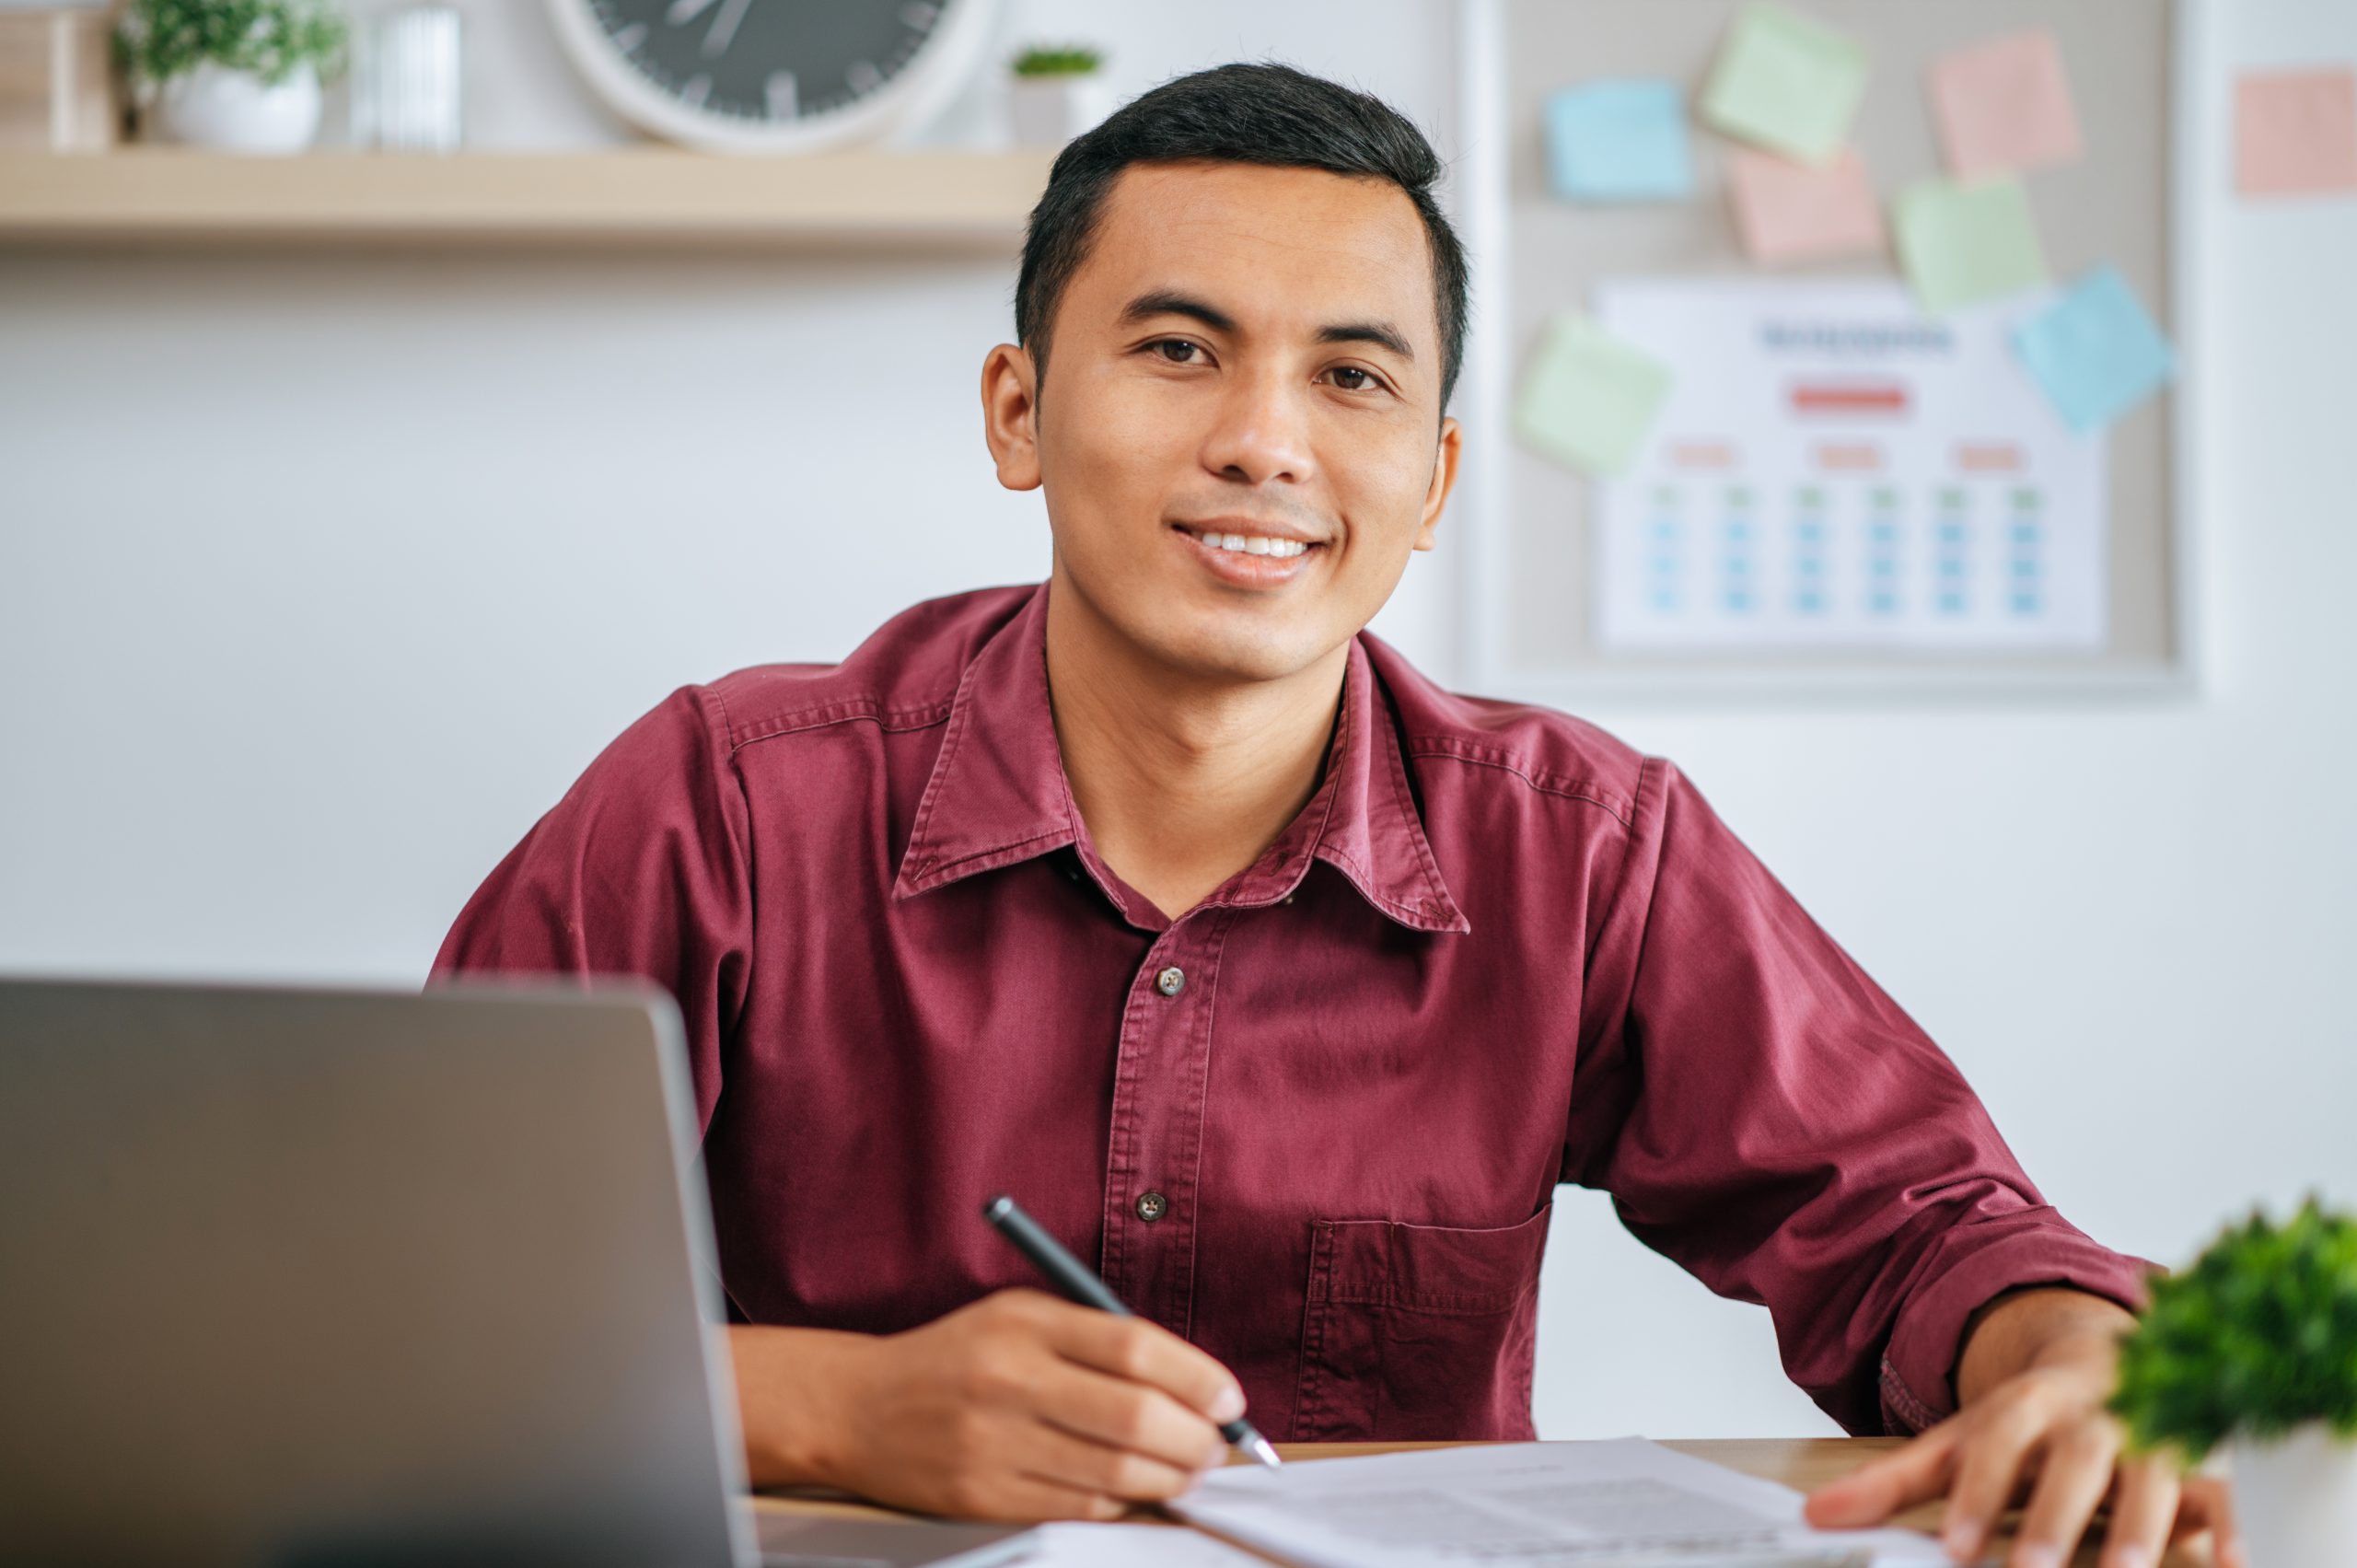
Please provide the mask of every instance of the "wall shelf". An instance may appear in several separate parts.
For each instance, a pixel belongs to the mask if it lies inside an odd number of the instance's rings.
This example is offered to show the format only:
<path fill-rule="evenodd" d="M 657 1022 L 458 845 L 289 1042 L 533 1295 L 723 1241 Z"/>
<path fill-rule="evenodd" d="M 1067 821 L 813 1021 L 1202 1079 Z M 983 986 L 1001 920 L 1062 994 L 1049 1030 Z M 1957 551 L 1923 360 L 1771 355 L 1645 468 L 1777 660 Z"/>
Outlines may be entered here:
<path fill-rule="evenodd" d="M 864 152 L 791 157 L 726 157 L 654 147 L 556 154 L 465 153 L 441 156 L 322 151 L 292 157 L 244 157 L 171 148 L 130 147 L 90 156 L 0 152 L 0 248 L 61 242 L 156 246 L 189 242 L 252 244 L 472 245 L 552 243 L 651 246 L 716 242 L 782 248 L 849 247 L 986 251 L 1013 250 L 1047 177 L 1052 152 Z"/>

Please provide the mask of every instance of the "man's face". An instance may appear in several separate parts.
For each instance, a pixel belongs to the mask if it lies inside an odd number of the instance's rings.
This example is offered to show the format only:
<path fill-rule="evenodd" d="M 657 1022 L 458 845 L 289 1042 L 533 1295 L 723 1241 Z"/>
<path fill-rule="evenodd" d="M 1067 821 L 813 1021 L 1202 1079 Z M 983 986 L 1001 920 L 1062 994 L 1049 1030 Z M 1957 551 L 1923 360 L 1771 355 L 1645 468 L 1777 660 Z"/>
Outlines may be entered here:
<path fill-rule="evenodd" d="M 1002 346 L 984 371 L 985 405 L 1003 483 L 1043 486 L 1054 540 L 1056 581 L 1148 657 L 1199 679 L 1265 681 L 1296 673 L 1345 644 L 1389 598 L 1413 549 L 1428 549 L 1456 467 L 1457 424 L 1440 418 L 1441 349 L 1426 233 L 1411 200 L 1392 183 L 1307 169 L 1193 162 L 1129 167 L 1109 192 L 1089 254 L 1065 289 L 1051 323 L 1049 387 L 1039 388 L 1025 352 Z"/>

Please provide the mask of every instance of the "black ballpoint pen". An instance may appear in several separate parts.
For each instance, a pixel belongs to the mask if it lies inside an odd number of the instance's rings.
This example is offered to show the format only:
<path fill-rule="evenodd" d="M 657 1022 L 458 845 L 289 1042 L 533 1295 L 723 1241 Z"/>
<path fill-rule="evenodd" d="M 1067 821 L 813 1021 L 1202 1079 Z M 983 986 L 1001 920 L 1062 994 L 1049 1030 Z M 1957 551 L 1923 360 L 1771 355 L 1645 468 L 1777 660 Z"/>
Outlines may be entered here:
<path fill-rule="evenodd" d="M 1135 1314 L 1092 1272 L 1007 1196 L 1000 1194 L 983 1207 L 984 1217 L 1016 1247 L 1062 1295 L 1077 1303 L 1124 1317 Z M 1271 1445 L 1248 1422 L 1240 1418 L 1220 1425 L 1221 1435 L 1231 1445 L 1267 1468 L 1281 1468 L 1282 1461 Z"/>

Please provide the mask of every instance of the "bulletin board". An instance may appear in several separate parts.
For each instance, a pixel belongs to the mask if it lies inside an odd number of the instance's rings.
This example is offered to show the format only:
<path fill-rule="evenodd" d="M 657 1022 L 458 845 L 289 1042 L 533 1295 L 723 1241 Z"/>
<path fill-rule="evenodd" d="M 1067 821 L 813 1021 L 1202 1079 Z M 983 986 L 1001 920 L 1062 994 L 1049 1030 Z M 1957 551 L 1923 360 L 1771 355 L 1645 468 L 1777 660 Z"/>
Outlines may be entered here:
<path fill-rule="evenodd" d="M 1474 310 L 1463 409 L 1469 432 L 1461 517 L 1464 655 L 1472 688 L 1528 700 L 1678 693 L 1989 691 L 2183 692 L 2197 679 L 2189 400 L 2199 395 L 2189 348 L 2189 232 L 2191 42 L 2200 0 L 1789 0 L 1793 8 L 1857 38 L 1872 68 L 1852 135 L 1883 202 L 1910 182 L 1946 174 L 1926 87 L 1926 66 L 1945 52 L 2020 29 L 2050 29 L 2066 69 L 2085 150 L 2077 161 L 2022 176 L 2056 288 L 2103 263 L 2117 267 L 2177 348 L 2174 383 L 2114 422 L 2104 435 L 2102 536 L 2084 551 L 2101 614 L 2076 640 L 2011 646 L 1903 646 L 1864 638 L 1844 645 L 1636 648 L 1601 621 L 1602 485 L 1513 436 L 1516 380 L 1553 320 L 1650 283 L 1904 284 L 1892 254 L 1766 267 L 1746 256 L 1726 196 L 1731 144 L 1693 113 L 1741 0 L 1464 0 L 1460 10 L 1458 209 L 1473 258 Z M 1622 204 L 1573 203 L 1551 190 L 1544 130 L 1546 101 L 1556 89 L 1599 78 L 1668 78 L 1685 91 L 1695 191 L 1688 201 Z"/>

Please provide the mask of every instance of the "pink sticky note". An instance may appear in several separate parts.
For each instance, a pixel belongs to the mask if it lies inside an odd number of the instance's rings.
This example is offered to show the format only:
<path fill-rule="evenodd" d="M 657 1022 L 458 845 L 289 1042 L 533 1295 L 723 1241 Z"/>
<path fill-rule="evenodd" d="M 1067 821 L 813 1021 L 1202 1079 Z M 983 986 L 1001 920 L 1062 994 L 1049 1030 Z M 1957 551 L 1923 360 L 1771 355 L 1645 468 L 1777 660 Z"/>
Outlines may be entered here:
<path fill-rule="evenodd" d="M 1770 264 L 1883 251 L 1887 242 L 1881 210 L 1863 160 L 1855 147 L 1846 146 L 1822 168 L 1801 165 L 1747 147 L 1729 148 L 1729 194 L 1738 235 L 1748 256 Z"/>
<path fill-rule="evenodd" d="M 2025 171 L 2073 161 L 2083 155 L 2084 144 L 2060 50 L 2049 29 L 2035 29 L 1992 38 L 1941 56 L 1929 70 L 1929 88 L 1947 167 L 1957 179 L 1975 180 L 1996 174 Z"/>
<path fill-rule="evenodd" d="M 2236 187 L 2242 194 L 2254 195 L 2336 191 L 2357 188 L 2357 69 L 2335 68 L 2246 75 L 2236 83 Z"/>

